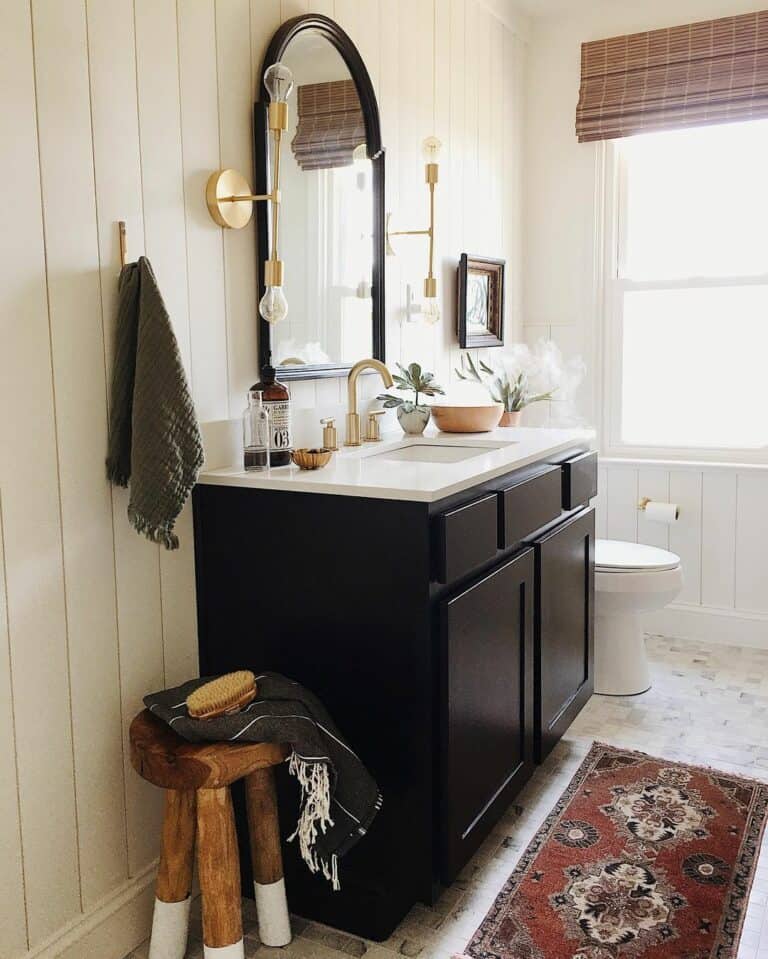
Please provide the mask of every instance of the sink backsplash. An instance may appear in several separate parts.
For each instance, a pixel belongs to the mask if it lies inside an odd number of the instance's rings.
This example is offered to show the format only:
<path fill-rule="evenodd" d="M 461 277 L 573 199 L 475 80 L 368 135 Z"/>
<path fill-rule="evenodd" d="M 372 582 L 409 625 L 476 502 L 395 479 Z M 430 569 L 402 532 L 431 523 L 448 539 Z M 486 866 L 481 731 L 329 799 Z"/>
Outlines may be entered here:
<path fill-rule="evenodd" d="M 321 418 L 335 417 L 340 447 L 344 442 L 347 407 L 347 381 L 345 377 L 331 377 L 326 379 L 295 381 L 289 384 L 291 396 L 293 440 L 294 447 L 307 447 L 320 446 L 322 439 Z M 241 411 L 233 411 L 233 417 L 227 420 L 205 422 L 201 424 L 205 454 L 204 470 L 228 467 L 240 463 L 242 455 Z M 380 407 L 375 398 L 384 388 L 379 376 L 363 374 L 360 378 L 358 408 L 362 418 L 369 409 Z M 388 410 L 382 418 L 381 425 L 382 433 L 399 428 L 394 410 Z M 247 405 L 244 397 L 243 408 Z"/>

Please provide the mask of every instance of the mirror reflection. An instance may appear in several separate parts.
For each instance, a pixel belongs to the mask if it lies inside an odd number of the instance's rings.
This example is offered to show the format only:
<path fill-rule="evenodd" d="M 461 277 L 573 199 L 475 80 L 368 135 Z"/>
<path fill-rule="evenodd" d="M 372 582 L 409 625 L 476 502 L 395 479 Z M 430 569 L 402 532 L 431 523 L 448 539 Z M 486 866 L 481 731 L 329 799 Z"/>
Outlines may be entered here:
<path fill-rule="evenodd" d="M 372 317 L 373 221 L 374 200 L 372 163 L 368 158 L 363 114 L 354 81 L 343 59 L 334 46 L 318 32 L 305 29 L 292 40 L 280 60 L 293 72 L 294 86 L 281 158 L 280 256 L 287 265 L 283 287 L 289 305 L 287 317 L 270 328 L 274 364 L 293 368 L 305 365 L 350 364 L 373 353 Z"/>

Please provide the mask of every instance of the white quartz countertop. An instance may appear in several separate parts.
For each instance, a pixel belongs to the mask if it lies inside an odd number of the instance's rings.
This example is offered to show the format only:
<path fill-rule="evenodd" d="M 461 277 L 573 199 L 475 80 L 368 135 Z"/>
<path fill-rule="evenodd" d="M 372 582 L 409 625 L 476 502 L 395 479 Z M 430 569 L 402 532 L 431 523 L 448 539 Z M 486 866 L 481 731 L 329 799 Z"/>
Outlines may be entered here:
<path fill-rule="evenodd" d="M 341 448 L 326 467 L 315 471 L 303 471 L 292 465 L 261 472 L 246 472 L 240 467 L 203 470 L 198 483 L 270 490 L 280 490 L 424 502 L 433 502 L 574 447 L 589 448 L 594 438 L 594 431 L 578 429 L 517 428 L 497 428 L 491 432 L 467 434 L 447 434 L 428 429 L 422 437 L 404 437 L 401 433 L 385 435 L 381 442 L 364 444 L 355 448 Z M 422 462 L 387 458 L 396 453 L 401 456 L 420 455 L 450 458 L 457 454 L 469 457 L 455 462 Z M 413 446 L 465 448 L 435 451 L 413 450 L 403 453 L 397 452 Z"/>

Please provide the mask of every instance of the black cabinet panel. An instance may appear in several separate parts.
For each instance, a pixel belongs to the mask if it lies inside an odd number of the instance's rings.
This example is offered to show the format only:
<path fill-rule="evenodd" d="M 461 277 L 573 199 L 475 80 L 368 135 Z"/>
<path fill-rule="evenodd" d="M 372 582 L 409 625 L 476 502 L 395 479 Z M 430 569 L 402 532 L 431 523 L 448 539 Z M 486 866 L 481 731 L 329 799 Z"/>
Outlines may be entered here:
<path fill-rule="evenodd" d="M 499 545 L 501 549 L 509 548 L 521 542 L 532 533 L 555 520 L 561 514 L 561 482 L 560 467 L 552 466 L 539 474 L 500 491 L 499 496 Z"/>
<path fill-rule="evenodd" d="M 442 839 L 442 879 L 450 882 L 484 839 L 500 815 L 532 771 L 533 593 L 533 552 L 528 550 L 442 605 L 443 650 L 443 691 L 441 823 Z"/>
<path fill-rule="evenodd" d="M 497 495 L 492 493 L 482 498 L 448 511 L 437 517 L 438 540 L 437 551 L 437 577 L 440 583 L 451 583 L 492 559 L 496 555 L 498 534 L 497 517 Z"/>
<path fill-rule="evenodd" d="M 594 624 L 594 555 L 595 521 L 594 509 L 590 508 L 581 512 L 534 542 L 536 558 L 536 627 L 535 650 L 536 674 L 536 759 L 539 763 L 551 750 L 592 694 L 593 688 Z"/>
<path fill-rule="evenodd" d="M 574 509 L 582 505 L 586 506 L 597 493 L 598 465 L 598 452 L 587 452 L 563 462 L 562 467 L 562 484 L 563 508 L 567 510 Z"/>

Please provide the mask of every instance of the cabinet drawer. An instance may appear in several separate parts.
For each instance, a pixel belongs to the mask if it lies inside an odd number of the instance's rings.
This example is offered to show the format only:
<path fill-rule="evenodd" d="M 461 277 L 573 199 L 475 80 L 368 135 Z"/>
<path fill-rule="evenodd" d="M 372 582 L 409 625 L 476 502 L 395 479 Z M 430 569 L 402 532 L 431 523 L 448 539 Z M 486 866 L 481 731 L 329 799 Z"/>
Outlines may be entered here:
<path fill-rule="evenodd" d="M 456 580 L 494 557 L 497 550 L 498 529 L 497 524 L 497 493 L 492 493 L 482 498 L 447 512 L 438 517 L 437 568 L 438 581 L 445 584 Z"/>
<path fill-rule="evenodd" d="M 597 494 L 598 456 L 597 452 L 586 452 L 563 462 L 562 467 L 562 504 L 564 509 L 570 510 L 586 504 Z"/>
<path fill-rule="evenodd" d="M 562 497 L 560 467 L 552 466 L 544 472 L 499 492 L 499 547 L 503 549 L 509 548 L 520 542 L 532 533 L 556 519 L 561 514 L 561 501 Z"/>

